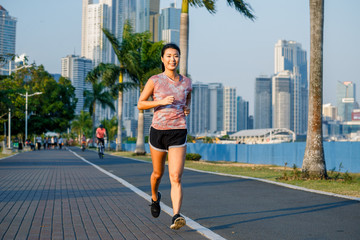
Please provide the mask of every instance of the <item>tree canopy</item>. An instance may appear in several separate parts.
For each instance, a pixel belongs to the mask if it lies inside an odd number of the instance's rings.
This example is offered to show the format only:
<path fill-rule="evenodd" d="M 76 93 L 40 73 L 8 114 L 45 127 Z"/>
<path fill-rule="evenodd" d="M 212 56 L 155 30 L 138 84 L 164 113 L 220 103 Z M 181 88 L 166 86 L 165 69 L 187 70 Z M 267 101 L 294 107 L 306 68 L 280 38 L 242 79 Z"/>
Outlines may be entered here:
<path fill-rule="evenodd" d="M 22 69 L 15 72 L 10 76 L 1 76 L 0 81 L 0 132 L 4 128 L 3 124 L 8 118 L 8 110 L 10 107 L 12 116 L 11 123 L 12 127 L 11 131 L 13 135 L 24 133 L 25 125 L 25 98 L 24 96 L 27 91 L 29 95 L 36 92 L 41 92 L 42 94 L 32 96 L 28 98 L 28 134 L 40 134 L 48 131 L 63 132 L 69 127 L 69 123 L 74 117 L 74 111 L 77 100 L 75 97 L 75 88 L 71 85 L 71 81 L 62 77 L 57 82 L 52 75 L 47 72 L 42 65 Z"/>

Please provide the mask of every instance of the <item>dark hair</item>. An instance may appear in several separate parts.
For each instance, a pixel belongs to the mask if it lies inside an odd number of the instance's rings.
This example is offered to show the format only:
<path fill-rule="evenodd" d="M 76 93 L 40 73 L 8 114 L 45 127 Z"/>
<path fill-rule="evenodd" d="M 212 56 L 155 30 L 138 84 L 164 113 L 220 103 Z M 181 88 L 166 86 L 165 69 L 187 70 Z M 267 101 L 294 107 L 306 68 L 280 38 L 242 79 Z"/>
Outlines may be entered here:
<path fill-rule="evenodd" d="M 169 43 L 165 45 L 164 45 L 161 52 L 161 57 L 163 57 L 166 50 L 167 49 L 174 49 L 178 51 L 179 55 L 182 53 L 180 53 L 180 49 L 176 44 L 172 43 Z M 163 63 L 162 64 L 162 71 L 165 71 L 165 67 Z"/>

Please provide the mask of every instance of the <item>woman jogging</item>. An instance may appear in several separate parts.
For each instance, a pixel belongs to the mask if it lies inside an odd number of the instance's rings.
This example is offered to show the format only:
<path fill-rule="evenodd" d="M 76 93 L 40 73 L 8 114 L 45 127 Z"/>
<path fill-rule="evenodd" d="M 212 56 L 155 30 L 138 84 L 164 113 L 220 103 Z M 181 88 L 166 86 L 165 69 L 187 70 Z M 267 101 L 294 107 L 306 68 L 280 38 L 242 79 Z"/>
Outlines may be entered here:
<path fill-rule="evenodd" d="M 161 211 L 160 206 L 161 195 L 158 191 L 159 185 L 165 169 L 165 159 L 168 154 L 168 166 L 171 185 L 171 197 L 174 214 L 170 228 L 177 230 L 186 224 L 185 220 L 180 214 L 183 196 L 181 181 L 184 168 L 186 149 L 187 132 L 186 117 L 190 112 L 189 108 L 192 88 L 190 79 L 177 73 L 177 69 L 180 57 L 180 50 L 178 46 L 170 43 L 165 45 L 162 50 L 161 55 L 163 73 L 151 77 L 146 84 L 139 98 L 138 105 L 138 110 L 144 110 L 154 108 L 154 114 L 152 124 L 150 130 L 149 142 L 153 167 L 153 171 L 151 175 L 151 186 L 152 196 L 151 213 L 154 218 L 158 217 Z M 153 101 L 147 101 L 151 95 Z"/>

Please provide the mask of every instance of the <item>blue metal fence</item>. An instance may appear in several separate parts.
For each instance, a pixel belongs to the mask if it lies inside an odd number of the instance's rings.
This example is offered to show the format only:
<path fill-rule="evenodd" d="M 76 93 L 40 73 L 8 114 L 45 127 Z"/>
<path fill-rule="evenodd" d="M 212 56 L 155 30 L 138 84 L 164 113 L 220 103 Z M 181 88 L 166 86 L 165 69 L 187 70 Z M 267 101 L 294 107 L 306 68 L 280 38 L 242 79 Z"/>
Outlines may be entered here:
<path fill-rule="evenodd" d="M 200 154 L 204 160 L 213 161 L 225 161 L 246 163 L 259 164 L 268 164 L 284 166 L 286 162 L 288 166 L 292 167 L 295 163 L 297 167 L 301 167 L 304 155 L 305 147 L 305 142 L 295 142 L 293 143 L 267 144 L 246 145 L 244 144 L 216 144 L 194 143 L 188 143 L 187 152 Z M 358 173 L 360 173 L 360 142 L 324 142 L 324 150 L 327 170 L 331 170 L 335 168 L 336 171 Z M 135 151 L 135 144 L 123 144 L 123 149 L 126 151 Z M 149 145 L 145 144 L 146 151 L 149 152 Z M 343 166 L 339 169 L 340 165 Z"/>

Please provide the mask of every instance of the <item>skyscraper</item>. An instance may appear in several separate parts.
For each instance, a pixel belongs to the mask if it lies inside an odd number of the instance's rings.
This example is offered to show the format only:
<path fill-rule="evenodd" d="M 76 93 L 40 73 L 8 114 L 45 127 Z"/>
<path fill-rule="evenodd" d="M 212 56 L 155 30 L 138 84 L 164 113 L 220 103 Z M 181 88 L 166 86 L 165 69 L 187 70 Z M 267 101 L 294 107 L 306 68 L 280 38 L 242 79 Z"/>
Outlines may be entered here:
<path fill-rule="evenodd" d="M 111 6 L 112 0 L 100 0 L 100 2 L 96 4 L 87 4 L 91 1 L 84 1 L 82 2 L 88 5 L 82 9 L 87 12 L 83 14 L 83 21 L 86 21 L 81 25 L 87 29 L 82 31 L 83 35 L 82 44 L 82 56 L 92 60 L 95 68 L 100 62 L 107 63 L 111 62 L 111 55 L 112 49 L 110 43 L 106 38 L 102 31 L 102 28 L 111 29 Z"/>
<path fill-rule="evenodd" d="M 291 108 L 292 114 L 291 121 L 293 121 L 290 125 L 294 127 L 291 130 L 298 134 L 305 134 L 307 129 L 307 120 L 308 98 L 307 68 L 307 60 L 306 51 L 301 48 L 301 44 L 294 41 L 279 40 L 275 45 L 275 66 L 274 73 L 278 74 L 285 71 L 291 71 L 291 90 L 292 104 Z"/>
<path fill-rule="evenodd" d="M 238 131 L 248 129 L 249 113 L 249 102 L 244 100 L 242 97 L 238 96 L 237 99 L 237 126 L 236 131 Z"/>
<path fill-rule="evenodd" d="M 75 111 L 75 115 L 79 115 L 81 110 L 83 110 L 84 104 L 84 98 L 83 94 L 84 90 L 92 90 L 90 83 L 86 83 L 85 80 L 87 73 L 92 70 L 92 61 L 83 57 L 73 55 L 69 55 L 61 59 L 61 68 L 62 70 L 61 75 L 71 80 L 72 85 L 75 87 L 75 95 L 78 100 Z"/>
<path fill-rule="evenodd" d="M 236 88 L 230 87 L 224 87 L 224 106 L 223 110 L 224 122 L 224 131 L 232 133 L 237 131 L 237 118 L 236 97 Z"/>
<path fill-rule="evenodd" d="M 159 12 L 160 6 L 160 0 L 150 0 L 150 4 L 149 29 L 152 35 L 152 40 L 153 42 L 157 42 L 162 39 L 159 39 L 159 20 L 160 16 Z"/>
<path fill-rule="evenodd" d="M 0 5 L 0 56 L 7 59 L 3 62 L 6 62 L 9 60 L 8 64 L 4 64 L 4 66 L 1 61 L 0 63 L 0 75 L 8 75 L 9 73 L 9 68 L 14 68 L 14 62 L 10 60 L 11 56 L 15 54 L 16 36 L 16 25 L 17 21 L 15 17 L 10 16 L 7 10 Z"/>
<path fill-rule="evenodd" d="M 334 106 L 330 104 L 332 103 L 327 103 L 329 104 L 323 104 L 322 109 L 323 115 L 323 119 L 326 120 L 336 120 L 337 118 L 337 108 Z"/>
<path fill-rule="evenodd" d="M 272 81 L 272 128 L 286 128 L 292 130 L 293 128 L 293 111 L 292 80 L 291 71 L 283 71 L 273 76 Z"/>
<path fill-rule="evenodd" d="M 220 83 L 209 83 L 209 131 L 210 133 L 219 132 L 223 130 L 224 124 L 223 119 L 224 97 L 223 98 L 224 92 L 223 85 Z"/>
<path fill-rule="evenodd" d="M 262 76 L 264 77 L 260 77 L 256 78 L 255 87 L 255 106 L 254 119 L 255 129 L 271 128 L 272 126 L 272 79 L 269 77 Z"/>
<path fill-rule="evenodd" d="M 337 86 L 337 90 L 336 94 L 337 99 L 338 117 L 339 115 L 341 121 L 351 121 L 351 116 L 352 112 L 355 108 L 356 104 L 356 92 L 355 85 L 354 83 L 350 81 L 345 81 L 347 82 L 338 82 Z"/>
<path fill-rule="evenodd" d="M 189 123 L 188 129 L 190 134 L 195 135 L 203 134 L 209 131 L 209 88 L 207 84 L 197 82 L 192 84 L 192 88 L 191 105 L 190 107 L 191 111 L 189 117 Z"/>
<path fill-rule="evenodd" d="M 165 8 L 161 10 L 160 20 L 159 35 L 160 33 L 159 39 L 163 40 L 166 44 L 171 42 L 177 44 L 179 47 L 180 33 L 180 19 L 181 9 L 175 8 L 175 4 L 171 4 L 171 6 L 167 8 Z"/>

